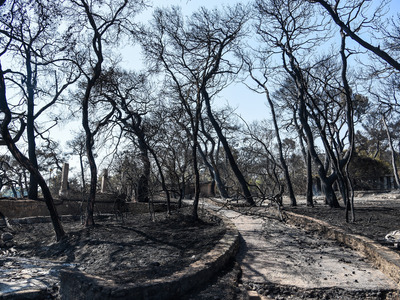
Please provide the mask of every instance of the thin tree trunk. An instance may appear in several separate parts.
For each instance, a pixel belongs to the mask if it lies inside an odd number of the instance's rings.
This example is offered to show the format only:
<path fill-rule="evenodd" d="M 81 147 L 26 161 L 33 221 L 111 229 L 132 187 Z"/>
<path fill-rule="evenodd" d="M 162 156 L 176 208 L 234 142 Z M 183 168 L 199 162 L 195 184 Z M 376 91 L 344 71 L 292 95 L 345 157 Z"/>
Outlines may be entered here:
<path fill-rule="evenodd" d="M 343 159 L 339 163 L 340 172 L 343 168 L 344 172 L 343 184 L 344 182 L 347 203 L 346 204 L 346 222 L 349 222 L 348 213 L 350 209 L 351 215 L 351 221 L 355 223 L 354 196 L 354 189 L 352 181 L 350 177 L 349 166 L 355 148 L 354 127 L 354 111 L 350 88 L 347 77 L 347 65 L 348 67 L 346 52 L 346 34 L 341 30 L 341 47 L 340 52 L 342 63 L 342 70 L 341 75 L 343 83 L 345 93 L 346 101 L 346 118 L 348 126 L 348 136 L 349 148 Z"/>
<path fill-rule="evenodd" d="M 249 189 L 246 181 L 236 162 L 228 143 L 225 137 L 222 132 L 222 130 L 215 118 L 212 112 L 211 107 L 210 99 L 208 94 L 204 86 L 201 91 L 201 92 L 206 104 L 207 114 L 221 142 L 223 146 L 229 162 L 232 169 L 240 185 L 246 201 L 249 204 L 253 206 L 255 205 L 255 203 Z"/>
<path fill-rule="evenodd" d="M 139 178 L 138 185 L 138 202 L 148 202 L 149 200 L 149 188 L 150 166 L 150 161 L 148 155 L 147 147 L 141 143 L 139 141 L 139 146 L 141 154 L 141 158 L 143 165 L 143 169 L 142 173 Z"/>
<path fill-rule="evenodd" d="M 83 162 L 83 155 L 82 152 L 79 156 L 79 159 L 81 171 L 82 188 L 82 195 L 84 195 L 86 191 L 86 184 L 84 172 L 85 172 Z"/>
<path fill-rule="evenodd" d="M 31 64 L 32 63 L 31 58 L 30 49 L 26 49 L 26 62 L 27 76 L 26 80 L 27 94 L 28 95 L 27 102 L 27 128 L 28 150 L 28 155 L 29 159 L 35 168 L 38 168 L 36 153 L 34 116 L 34 92 L 35 86 L 34 81 L 37 80 L 33 77 L 37 76 L 33 72 Z M 35 200 L 38 198 L 38 183 L 36 178 L 31 172 L 30 177 L 30 181 L 28 191 L 28 198 Z"/>
<path fill-rule="evenodd" d="M 18 194 L 13 184 L 10 185 L 13 195 L 14 195 L 14 198 L 18 199 Z M 22 198 L 22 194 L 20 194 L 21 199 Z"/>
<path fill-rule="evenodd" d="M 22 178 L 23 174 L 20 173 L 18 179 L 18 184 L 20 188 L 20 197 L 23 198 L 24 198 L 25 191 L 24 186 L 22 182 Z"/>
<path fill-rule="evenodd" d="M 208 156 L 209 156 L 210 162 L 208 162 L 207 158 L 202 152 L 201 147 L 199 147 L 199 150 L 202 156 L 205 163 L 209 165 L 210 171 L 214 180 L 217 185 L 221 197 L 225 199 L 229 196 L 225 186 L 221 178 L 219 170 L 213 156 L 215 149 L 216 144 L 213 138 L 207 131 L 205 128 L 203 118 L 201 118 L 201 123 L 202 131 L 205 136 L 212 146 Z M 217 151 L 217 157 L 218 159 L 219 148 L 218 146 Z"/>
<path fill-rule="evenodd" d="M 391 151 L 391 159 L 392 163 L 393 173 L 397 187 L 397 189 L 400 189 L 400 183 L 396 161 L 396 154 L 394 149 L 393 142 L 385 116 L 382 117 L 382 118 L 386 131 L 388 139 L 390 151 Z"/>
<path fill-rule="evenodd" d="M 209 162 L 203 150 L 199 146 L 198 150 L 205 164 L 209 170 L 210 173 L 214 184 L 214 186 L 216 182 L 219 191 L 222 198 L 227 198 L 228 196 L 227 192 L 224 185 L 221 180 L 219 171 L 216 167 L 215 162 Z"/>
<path fill-rule="evenodd" d="M 194 134 L 194 144 L 192 147 L 193 164 L 195 176 L 195 192 L 193 206 L 192 212 L 192 216 L 196 219 L 198 219 L 198 209 L 200 194 L 200 176 L 198 167 L 197 152 L 197 134 Z"/>
<path fill-rule="evenodd" d="M 274 127 L 278 145 L 279 155 L 281 165 L 284 171 L 284 174 L 292 206 L 296 206 L 297 205 L 290 176 L 288 167 L 286 163 L 286 161 L 283 154 L 283 148 L 278 125 L 275 110 L 275 108 L 271 98 L 270 97 L 269 92 L 267 88 L 264 88 L 270 108 L 273 120 Z"/>
<path fill-rule="evenodd" d="M 2 138 L 6 144 L 9 150 L 15 159 L 25 168 L 31 173 L 29 174 L 34 174 L 35 177 L 42 190 L 47 208 L 48 208 L 52 223 L 56 236 L 57 241 L 61 240 L 65 235 L 64 231 L 57 212 L 52 195 L 44 179 L 41 175 L 37 168 L 31 163 L 29 159 L 22 154 L 15 144 L 11 136 L 9 131 L 8 126 L 11 121 L 11 112 L 8 106 L 6 96 L 6 89 L 4 79 L 4 74 L 0 65 L 0 111 L 3 112 L 3 118 L 0 129 Z"/>
<path fill-rule="evenodd" d="M 191 116 L 192 130 L 193 130 L 192 135 L 193 142 L 192 149 L 193 166 L 194 170 L 195 178 L 195 194 L 192 211 L 192 215 L 197 221 L 198 217 L 198 209 L 200 197 L 200 175 L 198 165 L 197 150 L 199 146 L 198 143 L 198 136 L 200 124 L 201 113 L 202 103 L 199 95 L 197 95 L 195 115 L 193 119 Z M 189 115 L 191 110 L 187 110 Z"/>
<path fill-rule="evenodd" d="M 297 114 L 296 110 L 294 108 L 293 111 L 293 120 L 297 131 L 299 136 L 299 142 L 305 163 L 306 170 L 307 174 L 307 181 L 306 200 L 307 206 L 313 207 L 314 206 L 313 197 L 313 188 L 312 167 L 312 158 L 310 152 L 305 148 L 304 143 L 306 139 L 304 135 L 304 133 L 298 123 Z"/>
<path fill-rule="evenodd" d="M 313 207 L 314 206 L 313 199 L 313 190 L 312 171 L 312 160 L 311 155 L 307 150 L 307 201 L 306 199 L 307 206 Z"/>
<path fill-rule="evenodd" d="M 167 203 L 167 214 L 171 214 L 170 195 L 170 194 L 167 187 L 163 171 L 162 172 L 162 167 L 155 152 L 146 144 L 148 149 L 152 155 L 156 163 L 160 176 L 161 180 L 162 188 L 166 195 Z"/>
<path fill-rule="evenodd" d="M 87 205 L 86 212 L 85 226 L 90 227 L 95 225 L 94 218 L 94 207 L 96 198 L 97 184 L 97 168 L 93 152 L 93 144 L 94 144 L 92 131 L 91 131 L 89 123 L 89 100 L 91 91 L 101 71 L 98 69 L 95 77 L 88 81 L 84 98 L 82 104 L 82 125 L 85 131 L 85 144 L 88 162 L 89 162 L 90 174 L 90 186 Z"/>

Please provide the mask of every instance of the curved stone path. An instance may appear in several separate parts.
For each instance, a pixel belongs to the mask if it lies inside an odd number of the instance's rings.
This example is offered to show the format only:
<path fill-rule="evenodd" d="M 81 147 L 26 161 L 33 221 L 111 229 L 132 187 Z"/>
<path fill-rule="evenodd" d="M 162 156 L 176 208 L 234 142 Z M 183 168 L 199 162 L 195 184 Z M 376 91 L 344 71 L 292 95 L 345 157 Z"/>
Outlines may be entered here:
<path fill-rule="evenodd" d="M 241 214 L 231 210 L 223 209 L 208 203 L 207 207 L 218 211 L 230 219 L 237 227 L 241 235 L 241 247 L 237 257 L 242 269 L 242 283 L 264 283 L 288 286 L 295 286 L 302 289 L 337 288 L 348 290 L 371 290 L 375 291 L 386 290 L 394 290 L 398 287 L 396 283 L 385 275 L 357 252 L 345 246 L 341 246 L 337 242 L 323 238 L 317 234 L 307 233 L 301 230 L 270 218 L 265 218 Z"/>
<path fill-rule="evenodd" d="M 228 209 L 222 209 L 218 206 L 208 203 L 203 203 L 206 207 L 222 214 L 234 223 L 241 235 L 241 246 L 236 258 L 242 268 L 242 282 L 246 285 L 258 284 L 262 285 L 296 287 L 304 290 L 337 288 L 349 291 L 367 290 L 372 291 L 382 291 L 395 290 L 399 287 L 395 282 L 378 270 L 366 259 L 357 252 L 334 241 L 328 240 L 316 234 L 306 232 L 273 219 L 242 214 Z M 61 266 L 42 261 L 33 261 L 17 258 L 0 260 L 0 266 L 8 266 L 10 273 L 0 275 L 0 289 L 7 294 L 18 293 L 17 281 L 22 279 L 30 290 L 25 292 L 32 292 L 51 286 L 51 277 L 55 275 Z M 261 299 L 256 296 L 248 299 Z"/>

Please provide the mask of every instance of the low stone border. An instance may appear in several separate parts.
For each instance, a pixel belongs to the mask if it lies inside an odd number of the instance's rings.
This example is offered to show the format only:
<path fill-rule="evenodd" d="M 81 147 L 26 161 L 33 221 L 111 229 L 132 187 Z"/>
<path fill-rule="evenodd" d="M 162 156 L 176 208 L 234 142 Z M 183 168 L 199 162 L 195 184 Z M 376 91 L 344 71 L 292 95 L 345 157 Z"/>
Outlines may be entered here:
<path fill-rule="evenodd" d="M 3 295 L 0 296 L 0 300 L 36 300 L 49 299 L 49 295 L 47 291 L 45 290 L 35 290 L 31 289 L 33 290 L 26 290 L 13 292 Z"/>
<path fill-rule="evenodd" d="M 30 199 L 20 200 L 0 199 L 0 210 L 9 220 L 13 219 L 30 217 L 45 216 L 49 216 L 49 212 L 44 200 L 28 200 Z M 60 216 L 67 215 L 74 215 L 79 216 L 85 213 L 86 205 L 82 205 L 82 200 L 63 200 L 55 199 L 54 203 L 58 213 Z M 98 194 L 96 197 L 96 214 L 106 214 L 115 213 L 115 199 L 108 194 Z M 126 206 L 124 212 L 127 212 L 135 214 L 148 212 L 148 203 L 140 202 L 125 202 Z M 166 202 L 160 202 L 154 201 L 154 208 L 156 212 L 162 211 L 166 211 Z"/>
<path fill-rule="evenodd" d="M 184 269 L 169 276 L 139 284 L 131 283 L 132 284 L 118 285 L 113 281 L 90 275 L 80 271 L 72 270 L 60 270 L 60 295 L 62 299 L 129 299 L 142 300 L 175 299 L 183 295 L 192 289 L 206 282 L 216 273 L 223 268 L 234 255 L 236 255 L 239 245 L 239 234 L 234 224 L 228 219 L 220 215 L 217 216 L 223 220 L 226 227 L 226 233 L 212 250 L 201 257 L 201 258 Z"/>
<path fill-rule="evenodd" d="M 301 215 L 291 212 L 285 211 L 285 215 L 287 216 L 287 222 L 303 226 L 307 229 L 316 229 L 324 236 L 330 239 L 334 239 L 345 244 L 351 248 L 364 254 L 385 274 L 391 278 L 396 282 L 400 284 L 400 255 L 384 246 L 383 246 L 368 238 L 363 236 L 348 233 L 344 230 L 331 225 L 326 222 L 307 216 Z"/>

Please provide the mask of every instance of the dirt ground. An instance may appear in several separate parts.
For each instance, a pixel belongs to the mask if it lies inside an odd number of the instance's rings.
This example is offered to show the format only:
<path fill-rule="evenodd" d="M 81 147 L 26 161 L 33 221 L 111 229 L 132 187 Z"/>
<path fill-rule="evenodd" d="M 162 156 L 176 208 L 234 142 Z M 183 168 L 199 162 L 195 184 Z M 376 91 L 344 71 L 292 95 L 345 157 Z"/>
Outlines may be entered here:
<path fill-rule="evenodd" d="M 75 264 L 80 270 L 117 281 L 121 283 L 132 281 L 137 282 L 168 275 L 188 265 L 197 259 L 200 254 L 209 251 L 223 235 L 225 231 L 220 220 L 212 215 L 202 213 L 200 221 L 196 222 L 190 216 L 190 207 L 168 217 L 163 213 L 158 213 L 154 223 L 147 214 L 127 217 L 124 223 L 114 218 L 99 219 L 95 228 L 84 229 L 79 222 L 68 222 L 63 224 L 69 236 L 60 243 L 55 243 L 51 224 L 22 225 L 13 227 L 14 245 L 11 249 L 0 245 L 0 256 L 10 255 L 26 257 L 38 257 L 42 259 Z M 322 199 L 316 198 L 315 208 L 306 207 L 304 199 L 299 197 L 299 206 L 291 207 L 285 203 L 284 210 L 288 210 L 320 219 L 351 232 L 364 235 L 393 249 L 393 245 L 387 243 L 383 238 L 387 233 L 400 228 L 400 194 L 377 195 L 369 194 L 356 198 L 356 223 L 345 223 L 344 209 L 331 209 L 324 205 Z M 246 299 L 245 287 L 240 284 L 241 272 L 239 265 L 233 261 L 226 270 L 220 273 L 205 286 L 201 286 L 184 299 L 196 300 L 215 299 Z M 290 291 L 291 287 L 271 286 L 266 285 L 261 287 L 246 287 L 255 290 L 261 289 L 273 291 L 284 299 L 296 292 Z M 336 296 L 340 296 L 341 291 L 331 291 L 332 295 L 325 298 L 334 300 Z M 319 292 L 311 291 L 319 296 L 327 292 L 322 290 Z M 0 226 L 0 234 L 9 230 Z M 379 296 L 370 299 L 385 299 Z M 361 294 L 359 299 L 365 298 L 365 294 Z M 302 291 L 303 296 L 310 292 Z"/>
<path fill-rule="evenodd" d="M 347 223 L 345 219 L 345 212 L 344 208 L 333 209 L 324 204 L 321 197 L 315 197 L 315 207 L 306 207 L 304 198 L 299 198 L 299 205 L 295 208 L 285 204 L 285 210 L 291 211 L 296 213 L 306 215 L 324 221 L 330 224 L 343 229 L 350 233 L 352 233 L 365 236 L 396 251 L 392 244 L 388 243 L 385 239 L 385 235 L 395 230 L 400 230 L 400 194 L 396 192 L 391 193 L 363 194 L 357 194 L 354 201 L 355 205 L 355 222 L 351 222 Z"/>
<path fill-rule="evenodd" d="M 201 213 L 199 221 L 195 221 L 190 214 L 191 208 L 186 208 L 179 211 L 174 211 L 171 216 L 161 213 L 157 214 L 154 222 L 150 219 L 149 214 L 139 215 L 128 215 L 123 222 L 114 218 L 98 219 L 95 228 L 84 228 L 79 221 L 63 223 L 65 230 L 69 235 L 59 243 L 55 243 L 51 223 L 13 226 L 14 239 L 13 255 L 21 257 L 37 257 L 41 259 L 73 264 L 79 269 L 87 273 L 114 280 L 119 283 L 130 282 L 140 282 L 169 275 L 197 260 L 198 256 L 212 249 L 225 232 L 221 220 L 209 214 Z M 10 230 L 0 227 L 0 231 L 8 231 Z"/>

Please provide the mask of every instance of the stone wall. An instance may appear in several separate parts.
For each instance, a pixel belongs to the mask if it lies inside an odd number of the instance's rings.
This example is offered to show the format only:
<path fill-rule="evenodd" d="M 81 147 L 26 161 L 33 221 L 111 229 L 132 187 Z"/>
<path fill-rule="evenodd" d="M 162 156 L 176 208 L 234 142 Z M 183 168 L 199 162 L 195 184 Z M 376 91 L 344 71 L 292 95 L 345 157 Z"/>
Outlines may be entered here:
<path fill-rule="evenodd" d="M 0 199 L 0 212 L 10 219 L 17 218 L 45 216 L 49 216 L 48 210 L 44 201 L 38 200 L 22 200 Z M 82 202 L 81 200 L 55 200 L 56 209 L 60 215 L 81 215 L 85 212 L 86 206 L 86 202 Z M 100 194 L 97 198 L 95 206 L 95 214 L 111 214 L 116 212 L 115 203 L 115 198 L 110 194 Z M 126 202 L 126 207 L 130 213 L 144 213 L 148 212 L 148 203 L 142 203 Z M 166 211 L 165 204 L 157 204 L 155 207 L 156 212 L 159 211 Z"/>

